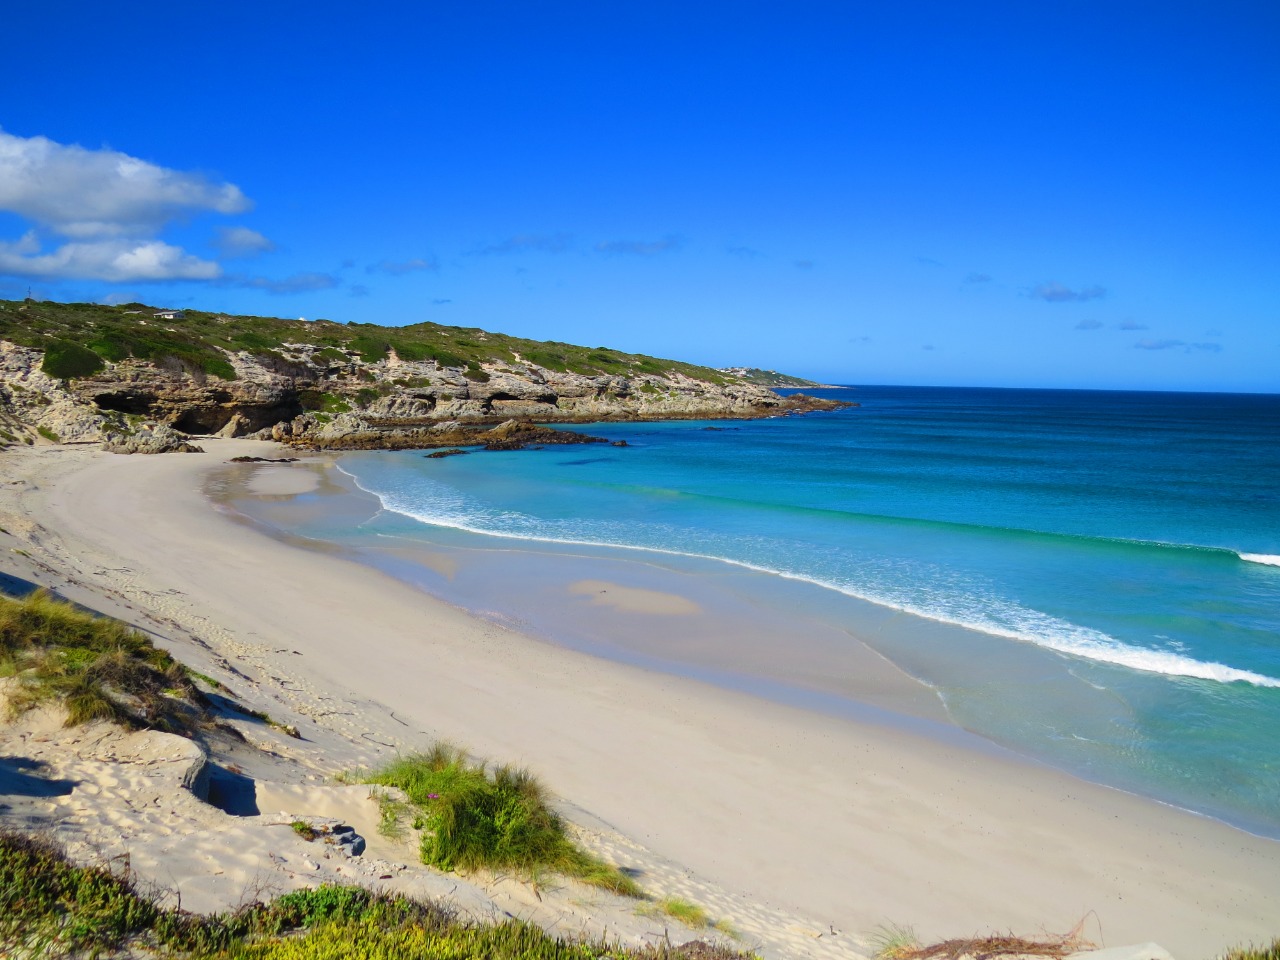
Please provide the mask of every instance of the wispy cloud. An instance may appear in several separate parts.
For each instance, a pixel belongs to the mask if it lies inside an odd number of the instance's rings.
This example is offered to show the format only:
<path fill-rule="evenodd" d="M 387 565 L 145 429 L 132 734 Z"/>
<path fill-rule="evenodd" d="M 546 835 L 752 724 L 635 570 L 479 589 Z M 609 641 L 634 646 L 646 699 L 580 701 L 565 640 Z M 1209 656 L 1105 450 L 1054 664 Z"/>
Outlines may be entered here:
<path fill-rule="evenodd" d="M 369 296 L 372 291 L 366 285 L 360 284 L 352 284 L 348 290 L 348 296 L 355 298 L 361 298 Z"/>
<path fill-rule="evenodd" d="M 936 347 L 932 344 L 922 344 L 922 349 L 926 351 L 934 351 Z"/>
<path fill-rule="evenodd" d="M 1118 329 L 1125 331 L 1140 331 L 1149 329 L 1148 325 L 1129 319 L 1120 322 L 1116 325 Z"/>
<path fill-rule="evenodd" d="M 649 241 L 639 240 L 615 240 L 598 242 L 594 248 L 596 252 L 610 256 L 631 256 L 650 257 L 672 252 L 680 248 L 682 241 L 678 236 L 668 235 L 658 240 Z"/>
<path fill-rule="evenodd" d="M 942 262 L 932 258 L 918 256 L 915 259 L 918 264 L 925 266 L 939 268 L 945 266 Z"/>
<path fill-rule="evenodd" d="M 1101 321 L 1094 319 L 1082 319 L 1075 325 L 1075 329 L 1080 330 L 1095 330 L 1105 326 Z"/>
<path fill-rule="evenodd" d="M 449 298 L 436 298 L 431 301 L 433 305 L 442 305 L 451 304 L 453 301 Z"/>
<path fill-rule="evenodd" d="M 991 282 L 993 279 L 989 274 L 977 272 L 970 272 L 965 278 L 965 283 L 970 284 L 979 284 Z"/>
<path fill-rule="evenodd" d="M 224 259 L 249 258 L 275 249 L 274 243 L 257 231 L 241 226 L 219 228 L 212 245 Z"/>
<path fill-rule="evenodd" d="M 1030 296 L 1048 302 L 1076 302 L 1103 298 L 1106 294 L 1106 290 L 1100 286 L 1093 286 L 1077 290 L 1069 288 L 1057 282 L 1041 283 L 1030 291 Z"/>
<path fill-rule="evenodd" d="M 815 261 L 808 259 L 793 260 L 792 265 L 797 269 L 805 271 L 811 270 L 816 266 Z"/>
<path fill-rule="evenodd" d="M 1213 342 L 1193 342 L 1189 343 L 1178 339 L 1145 339 L 1137 341 L 1133 346 L 1137 349 L 1152 351 L 1158 351 L 1182 348 L 1187 352 L 1221 352 L 1222 348 L 1221 344 Z"/>
<path fill-rule="evenodd" d="M 743 245 L 732 245 L 725 248 L 726 252 L 731 255 L 745 259 L 754 259 L 762 256 L 761 252 L 751 247 Z"/>
<path fill-rule="evenodd" d="M 395 276 L 399 276 L 417 272 L 436 272 L 440 269 L 437 261 L 418 258 L 400 262 L 384 260 L 366 267 L 366 272 L 370 274 L 380 273 Z"/>
<path fill-rule="evenodd" d="M 332 274 L 313 272 L 302 272 L 280 279 L 261 277 L 229 276 L 223 279 L 219 284 L 261 290 L 271 294 L 285 295 L 319 291 L 338 287 L 342 282 L 340 278 Z"/>
<path fill-rule="evenodd" d="M 573 241 L 572 235 L 565 233 L 554 234 L 520 234 L 505 239 L 499 242 L 482 246 L 473 251 L 473 255 L 481 256 L 517 254 L 529 252 L 556 253 L 566 252 L 571 248 Z"/>

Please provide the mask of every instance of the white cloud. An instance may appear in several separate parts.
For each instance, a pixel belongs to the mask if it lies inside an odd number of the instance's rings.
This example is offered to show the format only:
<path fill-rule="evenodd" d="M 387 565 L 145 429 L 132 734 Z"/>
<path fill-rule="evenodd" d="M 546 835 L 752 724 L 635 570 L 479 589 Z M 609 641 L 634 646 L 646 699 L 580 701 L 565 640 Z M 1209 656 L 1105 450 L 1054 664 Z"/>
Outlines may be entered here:
<path fill-rule="evenodd" d="M 209 180 L 201 174 L 171 170 L 108 148 L 94 150 L 75 145 L 63 145 L 42 136 L 24 138 L 0 131 L 0 210 L 10 211 L 66 237 L 81 240 L 154 234 L 170 221 L 186 213 L 208 211 L 230 214 L 246 211 L 252 204 L 236 185 Z"/>
<path fill-rule="evenodd" d="M 275 245 L 261 233 L 242 226 L 219 228 L 213 245 L 222 257 L 229 259 L 252 257 L 275 249 Z"/>
<path fill-rule="evenodd" d="M 207 280 L 219 277 L 222 270 L 217 263 L 190 255 L 180 248 L 160 241 L 119 238 L 67 243 L 48 253 L 40 253 L 40 244 L 32 231 L 16 242 L 0 242 L 0 274 L 44 279 L 85 279 L 115 282 L 169 280 Z"/>

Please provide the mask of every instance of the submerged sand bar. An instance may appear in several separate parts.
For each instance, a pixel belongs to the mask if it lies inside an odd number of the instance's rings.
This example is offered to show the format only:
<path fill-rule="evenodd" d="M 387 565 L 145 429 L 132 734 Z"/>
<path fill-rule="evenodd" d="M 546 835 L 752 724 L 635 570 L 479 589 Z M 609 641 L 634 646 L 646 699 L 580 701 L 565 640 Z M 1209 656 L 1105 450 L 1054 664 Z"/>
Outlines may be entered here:
<path fill-rule="evenodd" d="M 526 763 L 575 804 L 645 845 L 724 888 L 861 933 L 885 923 L 912 924 L 922 936 L 957 936 L 990 929 L 1066 931 L 1088 914 L 1087 931 L 1111 944 L 1158 940 L 1182 960 L 1211 956 L 1232 943 L 1269 938 L 1280 931 L 1280 843 L 1008 756 L 922 735 L 911 728 L 829 716 L 554 646 L 467 614 L 386 575 L 335 555 L 292 546 L 222 514 L 204 496 L 205 479 L 234 455 L 271 449 L 255 441 L 202 441 L 208 454 L 134 458 L 66 448 L 22 455 L 32 470 L 20 507 L 57 536 L 52 548 L 69 558 L 99 557 L 94 575 L 127 583 L 159 615 L 205 625 L 208 643 L 230 636 L 254 652 L 238 669 L 270 670 L 274 657 L 313 686 L 394 714 L 405 724 L 405 746 L 422 745 L 428 735 L 449 738 L 489 757 Z M 654 629 L 697 604 L 684 597 L 653 597 L 614 578 L 582 589 L 608 607 L 663 606 Z M 258 492 L 284 496 L 314 489 L 312 468 L 266 464 Z"/>

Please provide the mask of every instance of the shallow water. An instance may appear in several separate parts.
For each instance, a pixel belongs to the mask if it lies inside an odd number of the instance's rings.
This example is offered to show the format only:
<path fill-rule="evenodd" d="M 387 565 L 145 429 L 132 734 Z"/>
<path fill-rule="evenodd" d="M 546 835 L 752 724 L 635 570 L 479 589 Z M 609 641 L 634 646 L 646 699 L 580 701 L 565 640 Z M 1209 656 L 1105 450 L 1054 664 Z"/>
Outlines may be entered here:
<path fill-rule="evenodd" d="M 1095 779 L 1164 799 L 1272 835 L 1280 835 L 1280 442 L 1280 397 L 1260 396 L 867 387 L 827 394 L 857 400 L 862 407 L 837 413 L 755 422 L 610 424 L 583 429 L 628 442 L 628 448 L 584 446 L 427 460 L 412 452 L 349 455 L 340 467 L 386 508 L 375 517 L 307 522 L 305 534 L 372 547 L 417 542 L 451 550 L 533 552 L 556 562 L 635 564 L 718 583 L 719 616 L 800 618 L 775 656 L 739 657 L 732 644 L 704 641 L 653 649 L 640 634 L 592 638 L 564 603 L 538 603 L 538 586 L 495 592 L 482 576 L 427 576 L 422 585 L 450 599 L 549 636 L 610 655 L 656 657 L 664 664 L 785 680 L 829 693 L 842 691 L 835 649 L 855 635 L 937 690 L 956 722 L 1004 745 Z"/>

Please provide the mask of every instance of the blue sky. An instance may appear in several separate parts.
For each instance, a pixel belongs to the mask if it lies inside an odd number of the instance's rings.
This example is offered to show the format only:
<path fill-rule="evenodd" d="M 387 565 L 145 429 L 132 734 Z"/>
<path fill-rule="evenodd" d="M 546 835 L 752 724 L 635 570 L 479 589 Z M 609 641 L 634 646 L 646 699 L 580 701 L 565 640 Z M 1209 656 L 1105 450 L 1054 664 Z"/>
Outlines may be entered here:
<path fill-rule="evenodd" d="M 235 312 L 396 324 L 428 320 L 726 365 L 760 365 L 837 382 L 1280 391 L 1280 6 L 1273 3 L 526 3 L 330 4 L 322 3 L 94 4 L 47 0 L 6 11 L 6 33 L 22 41 L 23 55 L 0 59 L 0 296 L 177 304 Z"/>

